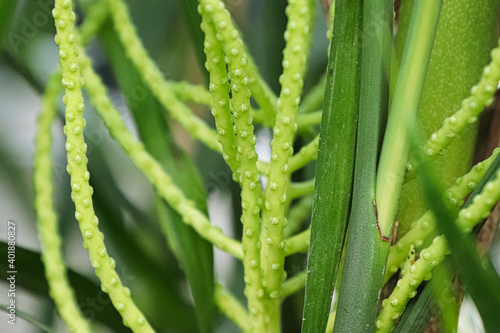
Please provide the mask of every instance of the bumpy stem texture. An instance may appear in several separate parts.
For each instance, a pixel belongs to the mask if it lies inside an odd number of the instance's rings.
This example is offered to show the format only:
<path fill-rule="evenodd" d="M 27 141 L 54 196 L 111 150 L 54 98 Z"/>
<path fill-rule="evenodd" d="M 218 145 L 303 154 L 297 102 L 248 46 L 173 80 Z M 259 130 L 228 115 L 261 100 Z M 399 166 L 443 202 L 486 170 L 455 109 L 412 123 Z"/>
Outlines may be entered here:
<path fill-rule="evenodd" d="M 395 289 L 389 298 L 385 300 L 382 305 L 382 309 L 377 319 L 376 326 L 376 332 L 389 332 L 392 328 L 396 319 L 398 319 L 410 299 L 416 295 L 416 290 L 422 281 L 431 279 L 432 269 L 440 263 L 449 252 L 445 237 L 442 235 L 435 238 L 430 246 L 420 253 L 420 258 L 410 267 L 408 272 L 399 280 Z M 487 183 L 481 193 L 473 198 L 473 203 L 466 208 L 461 210 L 458 216 L 457 223 L 462 232 L 470 232 L 474 226 L 488 216 L 491 210 L 500 199 L 500 170 L 497 170 L 495 179 Z"/>
<path fill-rule="evenodd" d="M 45 274 L 49 287 L 49 292 L 63 320 L 71 332 L 92 332 L 89 324 L 84 318 L 77 305 L 75 297 L 68 280 L 61 247 L 62 242 L 59 232 L 59 225 L 55 210 L 53 198 L 53 185 L 51 151 L 51 145 L 52 141 L 51 128 L 57 112 L 57 98 L 61 89 L 61 73 L 59 69 L 49 78 L 42 102 L 42 109 L 38 119 L 34 168 L 34 204 L 37 215 L 38 232 L 42 249 L 42 260 L 44 264 Z M 84 46 L 99 28 L 107 15 L 105 2 L 101 1 L 94 4 L 89 10 L 89 17 L 81 27 L 81 41 Z"/>
<path fill-rule="evenodd" d="M 148 86 L 152 92 L 165 109 L 169 111 L 171 116 L 183 126 L 189 133 L 194 138 L 198 139 L 211 149 L 220 152 L 221 148 L 214 132 L 208 125 L 194 115 L 192 111 L 184 104 L 179 100 L 169 84 L 164 78 L 161 72 L 149 56 L 137 34 L 131 20 L 130 15 L 126 6 L 121 0 L 108 0 L 110 11 L 115 27 L 128 56 L 132 61 Z"/>
<path fill-rule="evenodd" d="M 428 159 L 436 158 L 451 142 L 455 137 L 465 130 L 468 125 L 476 122 L 480 113 L 489 105 L 493 102 L 493 96 L 497 89 L 498 83 L 500 80 L 500 48 L 498 47 L 491 52 L 491 61 L 483 70 L 482 76 L 480 80 L 471 90 L 471 95 L 462 101 L 461 108 L 452 115 L 444 120 L 442 127 L 430 136 L 429 140 L 425 144 L 422 149 Z M 415 168 L 417 167 L 416 161 L 408 163 L 406 179 L 410 179 L 416 176 Z"/>
<path fill-rule="evenodd" d="M 49 287 L 49 292 L 62 318 L 71 332 L 92 332 L 91 328 L 78 307 L 75 297 L 68 280 L 61 247 L 61 240 L 57 218 L 54 207 L 51 150 L 52 137 L 51 132 L 52 124 L 57 112 L 56 99 L 60 91 L 61 74 L 57 72 L 49 79 L 42 103 L 42 110 L 38 119 L 34 171 L 35 207 L 37 214 L 39 236 L 42 249 L 42 259 L 45 269 L 45 274 Z"/>
<path fill-rule="evenodd" d="M 220 310 L 238 326 L 244 333 L 248 332 L 252 332 L 251 329 L 249 316 L 247 312 L 243 307 L 240 302 L 221 285 L 215 285 L 214 298 L 215 302 Z"/>
<path fill-rule="evenodd" d="M 240 51 L 246 60 L 246 79 L 248 87 L 252 93 L 254 98 L 260 106 L 264 114 L 262 116 L 263 122 L 270 123 L 274 119 L 276 112 L 276 97 L 270 88 L 260 75 L 257 68 L 245 47 L 243 45 Z M 198 0 L 200 4 L 199 11 L 202 11 L 206 18 L 215 23 L 214 28 L 224 45 L 230 42 L 232 39 L 241 39 L 240 33 L 233 24 L 231 19 L 225 19 L 222 21 L 217 21 L 214 15 L 219 11 L 225 8 L 223 1 L 219 0 Z"/>
<path fill-rule="evenodd" d="M 239 163 L 238 180 L 242 189 L 241 194 L 243 234 L 242 242 L 244 255 L 243 262 L 245 273 L 245 293 L 247 297 L 252 329 L 256 331 L 264 331 L 267 324 L 272 321 L 270 317 L 276 317 L 275 308 L 272 312 L 265 308 L 265 292 L 262 285 L 260 239 L 261 228 L 260 215 L 260 208 L 262 204 L 259 173 L 257 169 L 257 155 L 255 149 L 256 138 L 254 134 L 253 120 L 250 114 L 250 91 L 248 87 L 249 82 L 248 78 L 251 74 L 248 57 L 245 52 L 243 42 L 232 24 L 230 15 L 221 2 L 214 0 L 201 1 L 199 9 L 205 21 L 217 31 L 216 37 L 223 47 L 228 67 L 228 74 L 231 84 L 231 91 L 232 97 L 230 105 L 234 120 L 234 131 L 237 136 L 236 141 L 236 159 Z"/>
<path fill-rule="evenodd" d="M 72 10 L 72 3 L 68 0 L 56 0 L 53 12 L 57 33 L 55 40 L 59 47 L 59 61 L 62 71 L 62 83 L 65 88 L 65 95 L 63 101 L 66 105 L 64 132 L 67 137 L 66 147 L 68 163 L 67 170 L 71 177 L 71 195 L 76 207 L 75 217 L 78 222 L 84 239 L 83 246 L 88 249 L 92 266 L 101 282 L 101 289 L 108 293 L 114 306 L 122 316 L 124 324 L 129 327 L 135 332 L 154 332 L 149 324 L 130 297 L 130 290 L 123 286 L 115 270 L 115 261 L 108 256 L 103 240 L 103 236 L 97 227 L 98 221 L 93 209 L 91 196 L 93 191 L 89 184 L 90 175 L 87 169 L 86 145 L 83 136 L 85 121 L 82 114 L 84 107 L 81 89 L 83 82 L 77 60 L 78 50 L 76 46 L 77 36 L 74 24 L 75 20 L 75 15 Z"/>
<path fill-rule="evenodd" d="M 91 100 L 96 107 L 97 111 L 112 135 L 120 145 L 124 151 L 138 168 L 151 182 L 161 197 L 165 199 L 170 206 L 182 217 L 184 222 L 192 227 L 203 237 L 222 250 L 227 252 L 240 259 L 243 257 L 240 243 L 224 235 L 220 229 L 211 225 L 209 221 L 205 215 L 195 208 L 194 203 L 186 198 L 183 193 L 173 182 L 170 176 L 166 173 L 162 167 L 145 149 L 142 143 L 136 141 L 132 134 L 127 128 L 122 119 L 118 110 L 114 108 L 98 75 L 93 71 L 90 61 L 83 52 L 80 56 L 80 63 L 86 82 L 86 89 L 90 96 Z"/>
<path fill-rule="evenodd" d="M 210 80 L 209 87 L 212 99 L 212 115 L 214 116 L 217 132 L 217 139 L 220 143 L 222 147 L 223 158 L 230 167 L 233 173 L 233 178 L 238 180 L 238 172 L 239 164 L 236 160 L 236 140 L 233 125 L 233 118 L 231 114 L 230 103 L 229 98 L 230 86 L 226 69 L 226 64 L 224 61 L 224 54 L 223 49 L 220 43 L 216 38 L 216 34 L 212 25 L 208 23 L 206 17 L 203 17 L 202 28 L 205 33 L 205 39 L 204 48 L 207 58 L 206 67 L 210 75 Z"/>
<path fill-rule="evenodd" d="M 268 246 L 267 260 L 264 268 L 265 276 L 265 286 L 272 298 L 278 298 L 284 274 L 285 243 L 283 230 L 287 224 L 285 216 L 285 205 L 287 201 L 287 188 L 290 176 L 288 164 L 290 158 L 293 153 L 293 138 L 297 127 L 295 120 L 303 85 L 303 79 L 310 41 L 309 37 L 310 33 L 309 28 L 313 13 L 309 11 L 310 7 L 307 0 L 290 1 L 286 11 L 288 18 L 287 28 L 285 34 L 286 48 L 285 46 L 283 65 L 284 71 L 280 78 L 282 87 L 278 103 L 278 112 L 273 132 L 274 136 L 271 142 L 271 159 L 269 171 L 269 179 L 266 191 L 265 207 L 267 211 L 265 225 L 267 227 L 266 242 Z"/>
<path fill-rule="evenodd" d="M 431 211 L 428 211 L 413 223 L 409 232 L 404 235 L 390 251 L 388 261 L 385 279 L 386 281 L 396 272 L 403 262 L 412 244 L 413 244 L 418 251 L 424 245 L 425 241 L 436 229 L 436 224 L 435 217 Z M 474 166 L 471 171 L 462 177 L 458 178 L 453 186 L 446 191 L 445 195 L 449 202 L 457 206 L 462 206 L 465 198 L 476 186 L 479 182 L 500 151 L 497 147 L 490 157 Z"/>

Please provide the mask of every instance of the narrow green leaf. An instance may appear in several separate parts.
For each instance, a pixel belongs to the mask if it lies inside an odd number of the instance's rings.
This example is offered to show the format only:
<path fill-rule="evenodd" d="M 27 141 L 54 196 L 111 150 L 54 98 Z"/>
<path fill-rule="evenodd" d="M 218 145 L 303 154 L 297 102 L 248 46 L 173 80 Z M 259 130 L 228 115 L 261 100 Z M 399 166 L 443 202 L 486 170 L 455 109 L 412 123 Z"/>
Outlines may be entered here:
<path fill-rule="evenodd" d="M 363 32 L 361 40 L 361 84 L 359 104 L 359 114 L 356 147 L 356 156 L 352 205 L 356 208 L 351 211 L 347 241 L 345 259 L 333 332 L 373 332 L 375 319 L 377 313 L 380 290 L 383 284 L 383 276 L 390 244 L 388 240 L 381 237 L 377 225 L 376 207 L 374 206 L 377 163 L 382 131 L 388 108 L 390 58 L 391 52 L 393 0 L 376 0 L 363 3 Z"/>
<path fill-rule="evenodd" d="M 327 79 L 321 127 L 312 216 L 311 239 L 309 252 L 302 327 L 303 332 L 324 332 L 326 328 L 334 284 L 337 276 L 350 206 L 354 162 L 359 90 L 359 43 L 362 12 L 362 0 L 338 0 L 335 5 L 335 13 L 334 36 L 331 43 L 329 61 L 327 69 Z"/>

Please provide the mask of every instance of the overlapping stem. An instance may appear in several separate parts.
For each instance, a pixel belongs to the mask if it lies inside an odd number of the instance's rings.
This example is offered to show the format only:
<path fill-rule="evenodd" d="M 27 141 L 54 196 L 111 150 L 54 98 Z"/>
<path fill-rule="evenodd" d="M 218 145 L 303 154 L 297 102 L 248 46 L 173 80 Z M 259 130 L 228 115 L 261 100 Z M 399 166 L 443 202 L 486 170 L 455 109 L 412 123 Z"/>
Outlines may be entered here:
<path fill-rule="evenodd" d="M 489 64 L 484 67 L 481 79 L 471 90 L 470 96 L 463 100 L 460 109 L 452 115 L 444 120 L 441 128 L 430 136 L 429 140 L 425 144 L 422 149 L 427 158 L 432 159 L 436 158 L 451 142 L 457 135 L 464 131 L 468 125 L 476 122 L 480 113 L 489 105 L 493 102 L 493 96 L 500 80 L 500 46 L 491 51 L 491 60 Z M 413 158 L 407 165 L 407 170 L 406 179 L 413 179 L 416 175 L 416 169 L 419 166 Z"/>
<path fill-rule="evenodd" d="M 77 304 L 74 293 L 69 283 L 64 262 L 61 246 L 61 239 L 59 231 L 59 226 L 54 206 L 53 191 L 53 181 L 52 172 L 53 166 L 51 158 L 51 146 L 52 140 L 51 129 L 53 121 L 57 113 L 56 100 L 59 95 L 61 78 L 60 72 L 56 72 L 49 79 L 42 101 L 42 109 L 38 119 L 34 168 L 35 207 L 37 214 L 39 236 L 42 249 L 41 253 L 51 297 L 54 301 L 61 317 L 71 332 L 91 332 L 92 330 L 89 324 L 82 314 Z"/>
<path fill-rule="evenodd" d="M 436 230 L 435 217 L 431 211 L 428 211 L 413 223 L 410 231 L 403 236 L 390 250 L 385 277 L 386 281 L 396 272 L 403 262 L 412 244 L 413 244 L 418 251 L 424 245 L 427 238 Z M 495 159 L 500 152 L 500 148 L 496 148 L 490 157 L 474 166 L 471 171 L 462 177 L 458 178 L 456 182 L 451 188 L 446 191 L 446 198 L 453 204 L 458 206 L 462 205 L 466 197 L 475 187 L 479 182 Z"/>
<path fill-rule="evenodd" d="M 376 332 L 389 332 L 392 328 L 395 321 L 401 314 L 410 298 L 416 296 L 416 290 L 422 281 L 431 279 L 432 269 L 444 260 L 445 255 L 449 254 L 449 249 L 445 237 L 442 235 L 436 237 L 428 248 L 420 252 L 420 257 L 404 276 L 398 282 L 396 287 L 390 297 L 383 302 L 381 311 L 377 319 L 376 326 Z M 456 223 L 462 232 L 468 232 L 478 223 L 488 216 L 491 210 L 500 199 L 500 170 L 497 170 L 494 179 L 486 184 L 482 192 L 474 198 L 471 205 L 461 210 L 458 216 Z"/>
<path fill-rule="evenodd" d="M 290 1 L 286 11 L 288 18 L 287 28 L 285 32 L 286 48 L 285 46 L 283 65 L 284 71 L 280 78 L 282 87 L 278 103 L 278 112 L 273 132 L 274 136 L 271 142 L 271 159 L 269 171 L 269 179 L 266 191 L 265 205 L 266 211 L 265 227 L 267 227 L 266 239 L 267 247 L 267 260 L 264 269 L 265 287 L 272 298 L 278 298 L 284 273 L 285 246 L 283 229 L 286 225 L 285 212 L 285 205 L 287 201 L 287 188 L 290 176 L 288 164 L 290 158 L 293 153 L 293 139 L 296 128 L 295 120 L 303 85 L 303 79 L 310 41 L 310 34 L 309 27 L 314 13 L 310 11 L 308 0 Z"/>
<path fill-rule="evenodd" d="M 91 262 L 100 281 L 102 290 L 108 293 L 114 306 L 122 316 L 124 324 L 136 332 L 154 332 L 143 315 L 131 299 L 129 289 L 124 287 L 116 273 L 114 260 L 108 256 L 103 240 L 103 236 L 97 227 L 98 219 L 95 215 L 92 203 L 92 189 L 89 184 L 90 175 L 87 169 L 86 145 L 83 136 L 83 131 L 85 127 L 85 120 L 82 115 L 84 107 L 81 87 L 84 81 L 80 74 L 80 68 L 78 64 L 77 34 L 74 24 L 75 20 L 75 15 L 72 10 L 72 3 L 68 0 L 57 0 L 52 13 L 54 17 L 57 33 L 55 40 L 59 47 L 59 61 L 62 71 L 62 83 L 65 88 L 65 95 L 63 101 L 66 106 L 64 131 L 67 137 L 66 147 L 68 163 L 67 170 L 70 175 L 72 191 L 71 195 L 76 208 L 75 217 L 78 222 L 84 241 L 84 247 L 88 249 Z"/>
<path fill-rule="evenodd" d="M 232 25 L 230 15 L 221 2 L 214 0 L 201 1 L 199 9 L 204 19 L 205 24 L 210 24 L 217 32 L 216 37 L 223 47 L 227 64 L 232 98 L 230 104 L 234 122 L 234 131 L 236 135 L 236 160 L 239 164 L 238 180 L 241 187 L 242 212 L 241 221 L 243 225 L 243 237 L 242 241 L 244 255 L 243 262 L 245 273 L 245 293 L 247 297 L 252 329 L 256 331 L 263 331 L 270 321 L 270 316 L 276 317 L 276 313 L 270 313 L 265 307 L 265 292 L 263 288 L 261 272 L 260 237 L 261 228 L 260 213 L 260 208 L 262 204 L 259 173 L 257 169 L 257 155 L 255 149 L 256 138 L 254 134 L 253 120 L 250 114 L 250 91 L 248 87 L 248 78 L 251 73 L 248 68 L 249 60 L 244 49 L 243 43 L 237 31 Z"/>
<path fill-rule="evenodd" d="M 42 109 L 39 116 L 37 130 L 34 167 L 34 204 L 37 215 L 38 232 L 42 249 L 42 259 L 45 269 L 45 274 L 49 287 L 49 292 L 63 320 L 71 332 L 92 332 L 91 327 L 78 308 L 74 294 L 69 283 L 63 258 L 59 225 L 55 210 L 53 197 L 54 193 L 52 172 L 51 149 L 52 139 L 51 128 L 57 112 L 56 102 L 61 90 L 61 71 L 57 70 L 49 79 L 42 100 Z M 82 44 L 86 44 L 99 28 L 107 15 L 104 0 L 93 5 L 89 11 L 92 15 L 85 21 L 80 30 Z"/>
<path fill-rule="evenodd" d="M 115 27 L 128 56 L 132 61 L 148 86 L 151 91 L 166 110 L 168 110 L 173 119 L 179 122 L 189 133 L 193 137 L 201 141 L 211 149 L 220 152 L 221 148 L 214 132 L 209 126 L 200 119 L 194 115 L 190 108 L 189 108 L 179 100 L 170 85 L 165 79 L 157 66 L 148 55 L 141 41 L 138 37 L 127 8 L 123 1 L 119 0 L 108 0 L 110 11 Z"/>
<path fill-rule="evenodd" d="M 224 60 L 225 56 L 221 43 L 216 38 L 216 34 L 212 24 L 208 23 L 206 16 L 203 16 L 202 23 L 202 28 L 205 33 L 204 49 L 207 57 L 206 67 L 210 75 L 210 81 L 209 85 L 212 99 L 212 114 L 214 117 L 216 126 L 217 138 L 222 147 L 223 158 L 230 167 L 233 173 L 233 178 L 238 180 L 239 163 L 236 159 L 236 139 L 233 127 L 233 118 L 231 113 L 229 96 L 230 88 L 226 67 L 226 64 Z"/>
<path fill-rule="evenodd" d="M 203 237 L 222 250 L 227 252 L 239 259 L 243 257 L 240 243 L 224 235 L 220 229 L 211 225 L 209 220 L 205 215 L 195 208 L 194 203 L 186 198 L 183 193 L 172 181 L 171 177 L 166 173 L 158 162 L 148 153 L 140 142 L 136 141 L 131 132 L 129 131 L 121 118 L 120 113 L 112 104 L 107 94 L 106 90 L 99 77 L 92 69 L 90 61 L 83 52 L 80 56 L 80 65 L 86 81 L 86 89 L 99 115 L 103 120 L 112 135 L 120 145 L 124 151 L 138 168 L 151 182 L 161 197 L 165 199 L 170 206 L 182 217 L 184 222 L 192 227 Z"/>

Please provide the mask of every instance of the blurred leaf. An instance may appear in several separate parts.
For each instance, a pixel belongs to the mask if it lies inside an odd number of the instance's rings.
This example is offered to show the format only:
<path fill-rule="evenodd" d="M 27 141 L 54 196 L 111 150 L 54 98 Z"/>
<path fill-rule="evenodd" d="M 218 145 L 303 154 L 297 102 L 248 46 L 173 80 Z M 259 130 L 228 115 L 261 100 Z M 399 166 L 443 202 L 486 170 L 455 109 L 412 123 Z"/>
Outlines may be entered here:
<path fill-rule="evenodd" d="M 121 317 L 112 305 L 108 295 L 100 290 L 100 286 L 86 277 L 68 268 L 68 277 L 71 285 L 79 287 L 74 289 L 78 303 L 82 309 L 83 314 L 90 319 L 95 319 L 111 329 L 115 332 L 131 332 L 127 327 L 123 326 Z M 18 271 L 23 273 L 16 275 L 16 286 L 30 291 L 42 295 L 50 301 L 48 293 L 48 285 L 46 281 L 43 264 L 39 253 L 31 250 L 26 249 L 20 246 L 16 246 L 16 264 Z M 7 249 L 8 245 L 2 241 L 0 244 L 1 253 L 6 257 Z M 0 278 L 3 282 L 8 277 L 7 270 L 0 270 Z"/>
<path fill-rule="evenodd" d="M 26 313 L 17 309 L 16 310 L 16 314 L 15 312 L 16 317 L 19 317 L 32 324 L 32 325 L 36 327 L 40 330 L 44 332 L 50 333 L 54 333 L 56 331 L 54 331 L 50 328 L 44 325 L 37 320 Z M 6 305 L 0 304 L 0 309 L 4 310 L 5 312 L 9 313 L 9 309 Z"/>
<path fill-rule="evenodd" d="M 200 69 L 206 83 L 210 82 L 208 72 L 205 68 L 205 64 L 206 58 L 204 51 L 204 35 L 200 27 L 201 23 L 201 17 L 198 12 L 198 0 L 178 0 L 179 5 L 184 13 L 187 23 L 191 38 L 191 40 L 196 56 Z"/>
<path fill-rule="evenodd" d="M 9 31 L 16 6 L 19 2 L 11 0 L 0 0 L 0 49 L 2 49 L 4 39 L 7 35 Z"/>

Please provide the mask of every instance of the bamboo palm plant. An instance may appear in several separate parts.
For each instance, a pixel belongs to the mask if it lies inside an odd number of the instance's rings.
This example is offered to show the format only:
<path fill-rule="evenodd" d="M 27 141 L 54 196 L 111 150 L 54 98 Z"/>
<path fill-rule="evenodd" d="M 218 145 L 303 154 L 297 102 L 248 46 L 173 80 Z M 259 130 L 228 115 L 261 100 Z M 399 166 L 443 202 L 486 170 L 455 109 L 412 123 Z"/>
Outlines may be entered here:
<path fill-rule="evenodd" d="M 193 42 L 190 65 L 199 65 L 198 85 L 170 78 L 145 44 L 150 36 L 142 35 L 133 21 L 144 18 L 130 9 L 124 0 L 71 1 L 56 0 L 51 11 L 59 67 L 41 85 L 14 49 L 28 42 L 13 34 L 15 2 L 4 1 L 0 31 L 5 61 L 43 95 L 37 125 L 33 180 L 40 254 L 18 247 L 18 261 L 32 264 L 34 271 L 46 277 L 40 288 L 28 279 L 19 281 L 23 287 L 50 296 L 60 318 L 71 332 L 116 331 L 152 332 L 232 331 L 255 332 L 425 332 L 430 320 L 440 331 L 456 331 L 463 286 L 473 299 L 488 333 L 500 327 L 500 279 L 487 257 L 478 254 L 472 240 L 483 224 L 493 233 L 499 216 L 491 214 L 500 199 L 500 167 L 497 114 L 483 117 L 482 132 L 491 131 L 491 136 L 478 135 L 478 118 L 493 102 L 500 79 L 500 49 L 497 41 L 500 6 L 499 0 L 444 0 L 428 1 L 350 0 L 324 1 L 323 8 L 314 0 L 294 0 L 257 4 L 218 0 L 180 1 L 177 10 L 185 14 L 184 26 Z M 154 190 L 146 207 L 141 209 L 123 193 L 128 181 L 113 174 L 117 163 L 91 136 L 98 120 L 123 152 L 123 163 L 134 163 L 130 170 Z M 56 210 L 52 127 L 59 119 L 65 138 L 67 196 L 62 214 Z M 78 226 L 95 278 L 68 268 L 61 229 Z M 206 207 L 215 186 L 232 195 L 235 237 L 228 228 L 220 228 L 221 211 Z M 237 260 L 233 277 L 214 273 L 214 247 Z M 259 11 L 266 28 L 240 28 L 237 24 L 245 4 L 249 12 Z M 117 90 L 125 97 L 127 122 L 113 97 Z M 93 63 L 104 57 L 114 82 Z M 245 40 L 265 39 L 267 45 L 258 52 Z M 48 332 L 53 323 L 28 319 Z M 100 307 L 86 306 L 82 299 L 99 299 Z M 127 282 L 120 267 L 124 267 L 137 278 Z M 148 2 L 134 8 L 146 9 Z"/>

